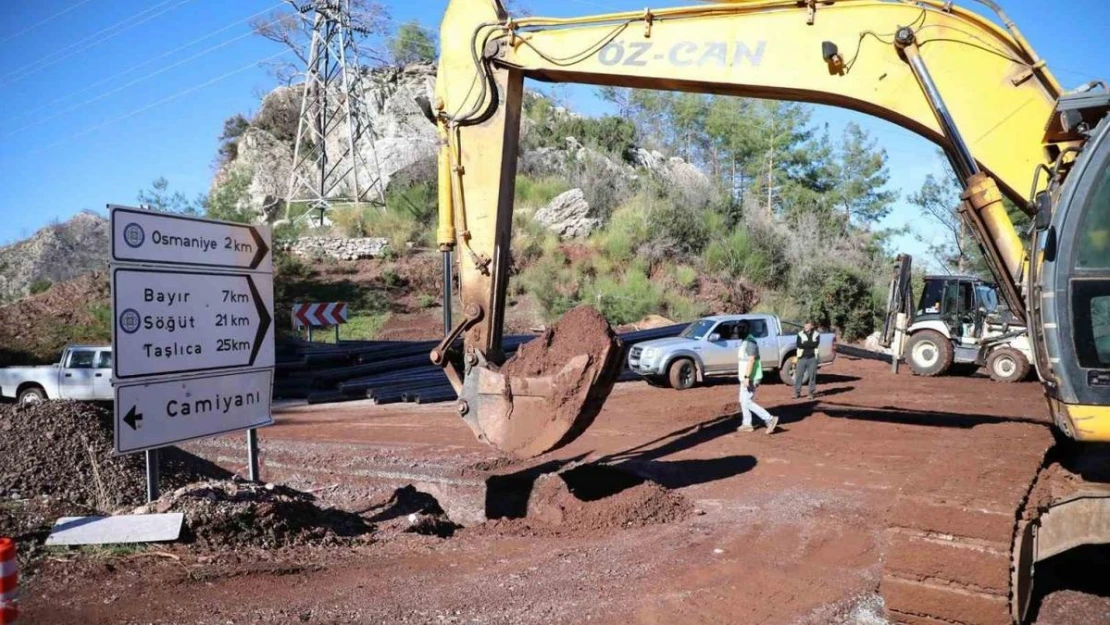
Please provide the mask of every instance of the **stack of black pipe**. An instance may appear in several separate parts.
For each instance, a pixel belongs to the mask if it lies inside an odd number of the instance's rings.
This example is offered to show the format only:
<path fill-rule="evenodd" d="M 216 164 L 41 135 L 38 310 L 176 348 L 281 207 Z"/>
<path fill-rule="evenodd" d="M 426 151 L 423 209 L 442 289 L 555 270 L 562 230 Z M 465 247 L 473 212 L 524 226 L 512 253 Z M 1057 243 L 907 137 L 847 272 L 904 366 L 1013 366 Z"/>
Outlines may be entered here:
<path fill-rule="evenodd" d="M 281 339 L 278 345 L 274 397 L 281 399 L 307 399 L 309 403 L 325 403 L 369 398 L 380 404 L 401 402 L 430 403 L 454 400 L 457 396 L 442 370 L 431 363 L 428 355 L 438 341 L 341 341 L 336 344 L 322 344 L 293 339 Z M 624 365 L 621 380 L 635 379 L 637 375 L 627 370 L 627 348 L 642 341 L 677 336 L 688 324 L 677 324 L 660 328 L 620 334 L 626 353 L 621 355 Z M 536 337 L 531 335 L 514 335 L 503 338 L 503 349 L 507 357 L 513 355 L 519 346 Z"/>

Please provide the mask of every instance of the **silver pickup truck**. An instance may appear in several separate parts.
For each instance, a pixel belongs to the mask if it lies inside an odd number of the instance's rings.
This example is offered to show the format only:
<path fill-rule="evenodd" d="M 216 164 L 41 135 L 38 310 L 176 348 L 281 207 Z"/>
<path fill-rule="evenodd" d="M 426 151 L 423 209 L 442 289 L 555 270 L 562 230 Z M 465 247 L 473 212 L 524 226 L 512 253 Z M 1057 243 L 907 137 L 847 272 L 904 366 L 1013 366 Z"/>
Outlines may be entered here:
<path fill-rule="evenodd" d="M 792 384 L 796 361 L 796 334 L 802 329 L 794 324 L 783 324 L 777 316 L 768 314 L 742 314 L 705 317 L 690 324 L 678 337 L 652 340 L 636 344 L 629 349 L 628 361 L 629 369 L 656 384 L 665 384 L 677 389 L 687 389 L 711 376 L 737 376 L 737 353 L 741 342 L 734 334 L 736 322 L 746 320 L 759 346 L 762 366 L 765 374 L 776 371 L 785 383 Z M 835 360 L 835 334 L 821 332 L 818 359 L 818 366 L 827 365 Z"/>
<path fill-rule="evenodd" d="M 28 367 L 10 367 L 0 369 L 0 396 L 15 399 L 21 404 L 31 404 L 51 400 L 112 401 L 114 397 L 111 383 L 112 371 L 112 349 L 106 346 L 70 346 L 63 352 L 60 362 L 52 365 Z"/>

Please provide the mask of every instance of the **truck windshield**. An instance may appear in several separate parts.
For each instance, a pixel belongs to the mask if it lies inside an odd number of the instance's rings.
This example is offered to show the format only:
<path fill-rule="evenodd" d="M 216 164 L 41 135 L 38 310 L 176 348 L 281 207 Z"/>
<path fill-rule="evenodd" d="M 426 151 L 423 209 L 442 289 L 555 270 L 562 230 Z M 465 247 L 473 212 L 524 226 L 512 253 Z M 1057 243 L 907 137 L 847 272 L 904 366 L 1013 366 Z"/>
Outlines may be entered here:
<path fill-rule="evenodd" d="M 713 327 L 715 322 L 706 319 L 702 319 L 691 324 L 680 334 L 680 337 L 690 339 L 699 340 L 705 337 L 709 330 Z"/>

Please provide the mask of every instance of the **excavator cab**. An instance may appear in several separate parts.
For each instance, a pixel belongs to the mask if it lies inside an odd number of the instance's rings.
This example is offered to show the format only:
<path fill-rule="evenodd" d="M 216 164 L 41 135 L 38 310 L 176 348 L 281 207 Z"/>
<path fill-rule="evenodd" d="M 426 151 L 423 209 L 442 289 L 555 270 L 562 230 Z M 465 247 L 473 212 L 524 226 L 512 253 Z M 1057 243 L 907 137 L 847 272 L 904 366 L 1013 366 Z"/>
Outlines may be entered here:
<path fill-rule="evenodd" d="M 1110 441 L 1110 118 L 1104 118 L 1093 128 L 1086 129 L 1088 140 L 1076 158 L 1063 184 L 1041 194 L 1038 199 L 1039 208 L 1032 243 L 1036 262 L 1032 263 L 1030 308 L 1040 330 L 1036 335 L 1038 367 L 1050 398 L 1056 423 L 1071 438 L 1082 441 Z M 1110 94 L 1103 92 L 1096 97 L 1085 94 L 1076 97 L 1091 105 L 1083 110 L 1110 108 Z M 1065 97 L 1059 107 L 1063 111 L 1070 110 Z"/>

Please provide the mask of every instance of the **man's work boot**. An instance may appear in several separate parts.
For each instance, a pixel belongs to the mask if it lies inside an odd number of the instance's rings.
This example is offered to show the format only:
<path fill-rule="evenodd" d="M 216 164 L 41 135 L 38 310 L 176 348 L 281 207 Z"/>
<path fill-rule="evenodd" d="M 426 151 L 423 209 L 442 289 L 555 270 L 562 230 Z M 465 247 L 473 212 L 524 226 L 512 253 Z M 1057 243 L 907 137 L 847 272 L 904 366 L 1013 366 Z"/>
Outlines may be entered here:
<path fill-rule="evenodd" d="M 753 425 L 742 425 L 737 428 L 737 432 L 752 432 L 755 430 L 754 429 Z"/>

